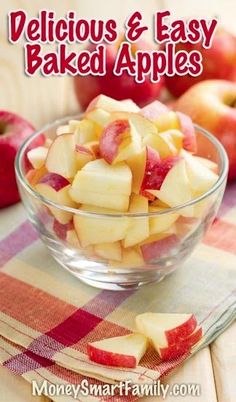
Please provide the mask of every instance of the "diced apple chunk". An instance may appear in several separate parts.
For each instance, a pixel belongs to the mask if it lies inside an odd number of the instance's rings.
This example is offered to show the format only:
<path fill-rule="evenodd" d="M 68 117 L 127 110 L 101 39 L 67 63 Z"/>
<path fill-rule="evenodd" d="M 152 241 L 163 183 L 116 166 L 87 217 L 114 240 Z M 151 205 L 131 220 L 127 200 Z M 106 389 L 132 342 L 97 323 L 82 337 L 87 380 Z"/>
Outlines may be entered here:
<path fill-rule="evenodd" d="M 133 112 L 134 110 L 134 103 L 130 100 L 118 101 L 112 98 L 102 94 L 93 99 L 93 100 L 88 106 L 86 110 L 86 112 L 88 112 L 96 108 L 99 108 L 111 113 L 112 112 L 122 111 L 127 112 Z"/>
<path fill-rule="evenodd" d="M 176 213 L 164 213 L 166 214 L 162 214 L 154 216 L 149 218 L 150 226 L 150 235 L 164 232 L 168 230 L 178 218 L 180 216 Z M 149 212 L 152 213 L 156 212 L 158 213 L 163 212 L 167 209 L 161 207 L 149 206 Z"/>
<path fill-rule="evenodd" d="M 124 240 L 124 247 L 130 247 L 137 244 L 145 239 L 149 236 L 149 222 L 148 217 L 136 217 L 138 218 L 132 217 L 130 219 L 130 226 L 128 229 L 126 236 Z M 129 213 L 148 213 L 148 199 L 140 195 L 132 195 L 129 208 Z"/>
<path fill-rule="evenodd" d="M 43 167 L 48 153 L 48 148 L 44 147 L 45 146 L 42 146 L 34 148 L 27 152 L 27 156 L 30 162 L 34 169 L 39 169 Z"/>
<path fill-rule="evenodd" d="M 121 261 L 122 259 L 122 251 L 120 242 L 117 241 L 117 242 L 110 243 L 112 242 L 107 243 L 103 243 L 95 245 L 94 248 L 95 254 L 99 256 L 100 257 L 110 260 L 111 259 L 115 261 Z"/>
<path fill-rule="evenodd" d="M 92 121 L 102 128 L 104 128 L 109 122 L 110 117 L 110 113 L 105 110 L 104 110 L 101 108 L 96 108 L 86 113 L 86 118 Z"/>
<path fill-rule="evenodd" d="M 80 241 L 82 247 L 89 245 L 105 243 L 112 243 L 124 239 L 129 225 L 129 219 L 125 217 L 100 217 L 95 214 L 107 214 L 118 213 L 109 209 L 97 207 L 96 208 L 88 205 L 82 205 L 80 210 L 85 212 L 92 213 L 91 216 L 85 215 L 80 214 L 74 215 L 74 223 L 75 229 Z"/>
<path fill-rule="evenodd" d="M 162 232 L 164 233 L 160 233 L 152 235 L 150 237 L 140 244 L 140 247 L 144 260 L 151 263 L 161 258 L 168 256 L 173 249 L 179 244 L 179 241 L 177 237 L 174 233 Z"/>
<path fill-rule="evenodd" d="M 121 162 L 111 166 L 102 159 L 99 159 L 86 164 L 83 169 L 78 172 L 75 177 L 70 192 L 72 199 L 77 202 L 101 207 L 105 206 L 113 210 L 126 212 L 129 204 L 129 196 L 131 192 L 132 175 L 129 167 L 125 163 Z"/>
<path fill-rule="evenodd" d="M 178 117 L 175 112 L 171 111 L 167 111 L 158 117 L 155 121 L 156 127 L 157 125 L 158 132 L 161 132 L 172 129 L 179 129 L 180 127 L 179 121 Z"/>
<path fill-rule="evenodd" d="M 83 168 L 87 163 L 93 160 L 95 156 L 94 156 L 93 152 L 86 147 L 81 145 L 78 145 L 78 143 L 75 147 L 76 156 L 77 164 L 77 169 L 79 170 Z"/>
<path fill-rule="evenodd" d="M 87 349 L 88 355 L 90 360 L 103 365 L 119 367 L 130 368 L 135 368 L 138 364 L 142 357 L 146 351 L 148 345 L 147 338 L 140 334 L 132 334 L 128 335 L 105 339 L 88 344 Z"/>
<path fill-rule="evenodd" d="M 84 119 L 80 121 L 79 121 L 77 125 L 74 130 L 75 142 L 77 144 L 82 145 L 88 142 L 97 140 L 102 130 L 96 123 L 88 119 Z"/>
<path fill-rule="evenodd" d="M 133 248 L 128 248 L 123 250 L 122 253 L 122 260 L 118 262 L 114 260 L 109 260 L 109 265 L 113 268 L 128 268 L 126 269 L 133 268 L 140 268 L 144 266 L 145 266 L 145 262 L 142 257 L 141 253 L 139 252 L 138 248 L 132 247 Z"/>
<path fill-rule="evenodd" d="M 48 152 L 46 161 L 45 165 L 48 171 L 51 172 L 56 173 L 66 178 L 73 178 L 77 171 L 77 164 L 75 148 L 74 138 L 73 134 L 62 134 L 57 137 L 53 142 Z"/>

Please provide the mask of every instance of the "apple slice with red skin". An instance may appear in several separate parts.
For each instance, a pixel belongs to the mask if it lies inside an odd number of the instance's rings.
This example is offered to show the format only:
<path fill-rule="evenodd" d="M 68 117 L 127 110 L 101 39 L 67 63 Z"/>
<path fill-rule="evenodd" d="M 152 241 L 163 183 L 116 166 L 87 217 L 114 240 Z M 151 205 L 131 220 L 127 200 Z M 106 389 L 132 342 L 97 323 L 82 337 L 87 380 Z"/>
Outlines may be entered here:
<path fill-rule="evenodd" d="M 168 348 L 168 347 L 184 340 L 190 336 L 196 329 L 197 325 L 196 317 L 192 313 L 188 314 L 176 313 L 151 313 L 147 312 L 136 316 L 136 324 L 138 331 L 148 337 L 153 345 L 158 348 Z"/>
<path fill-rule="evenodd" d="M 67 232 L 74 229 L 73 221 L 71 221 L 65 224 L 60 223 L 57 219 L 54 219 L 53 226 L 54 233 L 58 236 L 57 237 L 64 241 L 65 241 L 67 236 Z"/>
<path fill-rule="evenodd" d="M 128 120 L 122 119 L 124 120 L 116 120 L 112 122 L 107 126 L 105 128 L 100 138 L 100 152 L 101 156 L 104 160 L 110 164 L 120 161 L 125 160 L 134 154 L 141 152 L 141 139 L 139 135 L 133 125 Z"/>
<path fill-rule="evenodd" d="M 44 166 L 39 169 L 31 169 L 27 172 L 25 177 L 28 181 L 31 186 L 35 186 L 40 180 L 47 172 L 47 170 Z"/>
<path fill-rule="evenodd" d="M 76 157 L 77 165 L 77 169 L 79 170 L 83 168 L 86 164 L 96 158 L 93 152 L 88 148 L 84 146 L 77 144 L 75 146 Z"/>
<path fill-rule="evenodd" d="M 151 235 L 148 239 L 141 243 L 140 247 L 142 255 L 145 261 L 150 263 L 155 260 L 161 258 L 165 256 L 175 247 L 179 244 L 179 240 L 176 234 L 161 233 L 159 234 Z"/>
<path fill-rule="evenodd" d="M 105 339 L 91 343 L 87 344 L 87 352 L 90 360 L 97 363 L 108 366 L 128 368 L 135 368 L 138 364 L 142 357 L 146 351 L 148 344 L 147 338 L 143 334 L 133 334 L 122 336 Z"/>
<path fill-rule="evenodd" d="M 66 207 L 76 208 L 77 204 L 70 198 L 69 194 L 69 190 L 71 187 L 70 182 L 65 178 L 61 176 L 56 173 L 48 173 L 43 176 L 35 186 L 35 190 L 39 192 L 43 196 L 48 199 L 62 206 L 68 206 Z M 64 211 L 62 209 L 51 207 L 48 208 L 54 216 L 60 223 L 65 224 L 69 223 L 72 218 L 72 213 Z"/>
<path fill-rule="evenodd" d="M 16 202 L 20 199 L 16 182 L 14 164 L 16 154 L 25 139 L 35 131 L 34 127 L 31 124 L 21 117 L 11 112 L 2 110 L 0 112 L 0 189 L 0 208 L 10 205 Z M 31 164 L 29 162 L 26 153 L 25 155 L 24 166 L 25 172 L 32 168 Z M 34 146 L 42 145 L 45 136 L 39 136 L 34 142 Z"/>
<path fill-rule="evenodd" d="M 155 120 L 161 115 L 168 112 L 169 110 L 169 108 L 164 104 L 156 100 L 151 103 L 147 105 L 140 110 L 140 114 L 146 118 L 150 119 L 151 120 Z"/>
<path fill-rule="evenodd" d="M 167 347 L 156 347 L 156 349 L 162 361 L 168 361 L 179 358 L 180 357 L 190 352 L 191 348 L 199 342 L 202 337 L 202 328 L 200 327 L 196 327 L 195 331 L 193 332 L 187 337 Z"/>
<path fill-rule="evenodd" d="M 44 146 L 41 146 L 34 148 L 27 152 L 27 156 L 30 162 L 34 169 L 39 169 L 43 167 L 44 166 L 48 151 L 48 148 Z"/>
<path fill-rule="evenodd" d="M 77 162 L 75 148 L 75 140 L 73 134 L 62 134 L 57 136 L 50 147 L 48 153 L 45 165 L 48 171 L 62 176 L 65 178 L 70 178 L 74 177 L 77 171 Z"/>
<path fill-rule="evenodd" d="M 198 152 L 197 151 L 197 143 L 194 126 L 191 118 L 185 114 L 180 112 L 176 112 L 177 115 L 179 120 L 180 128 L 180 129 L 184 135 L 183 142 L 183 148 L 188 151 L 194 153 Z"/>

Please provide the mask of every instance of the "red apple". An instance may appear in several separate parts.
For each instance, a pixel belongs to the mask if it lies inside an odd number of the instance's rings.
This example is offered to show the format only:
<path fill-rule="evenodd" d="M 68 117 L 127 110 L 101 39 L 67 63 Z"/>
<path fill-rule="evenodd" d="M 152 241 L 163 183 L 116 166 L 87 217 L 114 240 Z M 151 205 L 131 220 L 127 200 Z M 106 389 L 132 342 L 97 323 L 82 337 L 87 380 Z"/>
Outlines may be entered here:
<path fill-rule="evenodd" d="M 140 106 L 144 105 L 159 97 L 163 84 L 162 78 L 158 83 L 151 83 L 148 76 L 143 83 L 136 83 L 133 76 L 129 76 L 127 72 L 125 72 L 120 76 L 116 76 L 113 74 L 113 70 L 118 50 L 118 43 L 115 44 L 106 44 L 106 74 L 103 76 L 94 76 L 90 75 L 86 76 L 75 76 L 74 81 L 75 93 L 82 109 L 86 109 L 91 100 L 100 94 L 106 95 L 118 100 L 127 99 L 131 99 Z M 137 50 L 153 50 L 146 41 L 140 41 L 132 46 L 134 52 Z M 95 50 L 95 44 L 90 44 L 87 49 L 90 52 Z"/>
<path fill-rule="evenodd" d="M 144 335 L 138 334 L 132 334 L 128 335 L 116 337 L 105 339 L 91 343 L 87 344 L 87 352 L 90 360 L 103 365 L 109 366 L 129 368 L 135 368 L 146 351 L 148 344 L 147 339 Z"/>
<path fill-rule="evenodd" d="M 197 327 L 194 332 L 193 332 L 187 337 L 171 345 L 170 346 L 157 348 L 158 353 L 160 357 L 163 361 L 167 361 L 172 360 L 178 358 L 187 353 L 190 352 L 191 348 L 198 342 L 199 342 L 202 337 L 202 329 L 201 327 Z"/>
<path fill-rule="evenodd" d="M 236 179 L 236 83 L 220 80 L 210 80 L 199 83 L 188 90 L 185 94 L 180 97 L 175 106 L 177 110 L 190 116 L 194 122 L 206 129 L 217 137 L 224 146 L 228 154 L 229 160 L 229 179 Z M 201 150 L 201 156 L 207 156 L 212 151 L 207 149 L 206 144 Z"/>
<path fill-rule="evenodd" d="M 35 131 L 34 127 L 31 124 L 21 117 L 9 111 L 0 111 L 0 181 L 0 208 L 7 206 L 19 201 L 19 196 L 15 176 L 14 163 L 16 154 L 21 145 L 27 137 Z M 41 139 L 39 145 L 41 145 Z"/>
<path fill-rule="evenodd" d="M 185 50 L 188 52 L 196 50 L 201 52 L 203 61 L 203 72 L 197 77 L 193 77 L 189 75 L 181 76 L 165 77 L 166 86 L 171 93 L 176 97 L 180 96 L 192 86 L 203 80 L 216 79 L 224 79 L 234 81 L 236 81 L 236 37 L 232 34 L 223 29 L 219 29 L 213 38 L 212 44 L 209 49 L 204 49 L 201 44 L 181 43 L 176 45 L 176 51 Z"/>

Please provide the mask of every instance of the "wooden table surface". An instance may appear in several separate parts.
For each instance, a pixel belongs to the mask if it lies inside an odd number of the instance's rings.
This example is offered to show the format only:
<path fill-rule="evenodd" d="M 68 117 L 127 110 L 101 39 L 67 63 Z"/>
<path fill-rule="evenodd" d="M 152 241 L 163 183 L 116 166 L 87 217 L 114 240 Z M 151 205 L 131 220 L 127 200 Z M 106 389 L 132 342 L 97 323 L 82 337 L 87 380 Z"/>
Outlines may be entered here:
<path fill-rule="evenodd" d="M 39 75 L 28 77 L 24 74 L 22 41 L 15 45 L 10 44 L 7 38 L 7 15 L 9 11 L 20 8 L 26 10 L 29 16 L 36 16 L 38 10 L 46 8 L 55 10 L 58 16 L 64 16 L 67 10 L 76 10 L 78 17 L 97 18 L 116 18 L 121 26 L 126 16 L 137 9 L 142 11 L 145 22 L 151 24 L 153 13 L 160 8 L 170 8 L 174 17 L 190 15 L 213 16 L 218 16 L 222 22 L 232 30 L 236 30 L 235 20 L 236 0 L 207 0 L 200 0 L 196 2 L 192 0 L 128 0 L 124 1 L 110 0 L 77 0 L 57 1 L 49 0 L 45 3 L 41 0 L 35 0 L 31 2 L 24 0 L 9 0 L 1 3 L 0 8 L 0 86 L 1 90 L 0 103 L 0 109 L 8 109 L 16 112 L 28 119 L 38 128 L 44 124 L 57 118 L 69 114 L 77 113 L 79 109 L 74 96 L 71 79 L 67 77 L 56 77 L 46 78 Z M 167 397 L 165 401 L 186 402 L 236 402 L 236 396 L 236 322 L 210 346 L 204 349 L 191 359 L 168 378 L 167 382 L 171 384 L 178 383 L 198 383 L 201 387 L 201 397 Z M 12 374 L 0 366 L 0 402 L 45 402 L 50 400 L 45 397 L 32 397 L 31 392 L 31 386 L 23 379 Z M 143 398 L 142 402 L 161 401 L 161 398 Z M 3 213 L 1 210 L 0 221 Z"/>

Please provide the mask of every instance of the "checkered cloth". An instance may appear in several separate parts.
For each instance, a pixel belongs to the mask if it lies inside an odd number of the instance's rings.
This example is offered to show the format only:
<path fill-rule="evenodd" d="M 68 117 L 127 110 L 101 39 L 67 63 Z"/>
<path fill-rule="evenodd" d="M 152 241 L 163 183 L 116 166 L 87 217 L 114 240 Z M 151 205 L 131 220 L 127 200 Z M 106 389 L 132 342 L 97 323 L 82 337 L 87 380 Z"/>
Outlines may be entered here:
<path fill-rule="evenodd" d="M 171 362 L 161 362 L 154 351 L 150 348 L 136 369 L 107 368 L 89 361 L 86 352 L 86 343 L 109 337 L 127 334 L 135 329 L 135 316 L 146 311 L 159 312 L 193 312 L 203 328 L 204 337 L 193 353 L 213 341 L 235 318 L 236 308 L 236 183 L 228 188 L 218 217 L 202 243 L 186 263 L 174 273 L 158 284 L 151 284 L 134 291 L 113 292 L 91 288 L 81 283 L 58 266 L 41 242 L 30 223 L 25 220 L 22 206 L 18 205 L 0 212 L 0 277 L 1 281 L 0 292 L 0 363 L 13 372 L 24 377 L 28 381 L 37 380 L 40 384 L 44 379 L 53 384 L 78 384 L 85 378 L 89 378 L 89 383 L 112 383 L 129 379 L 137 383 L 149 383 L 167 374 L 191 355 L 188 354 Z M 130 395 L 126 397 L 108 397 L 108 401 L 132 401 L 136 398 Z M 98 401 L 102 398 L 90 396 L 89 401 Z M 88 397 L 78 396 L 79 401 L 88 401 Z M 68 396 L 63 399 L 67 402 L 75 400 Z M 17 227 L 11 227 L 13 221 Z M 57 401 L 57 397 L 52 398 Z"/>

